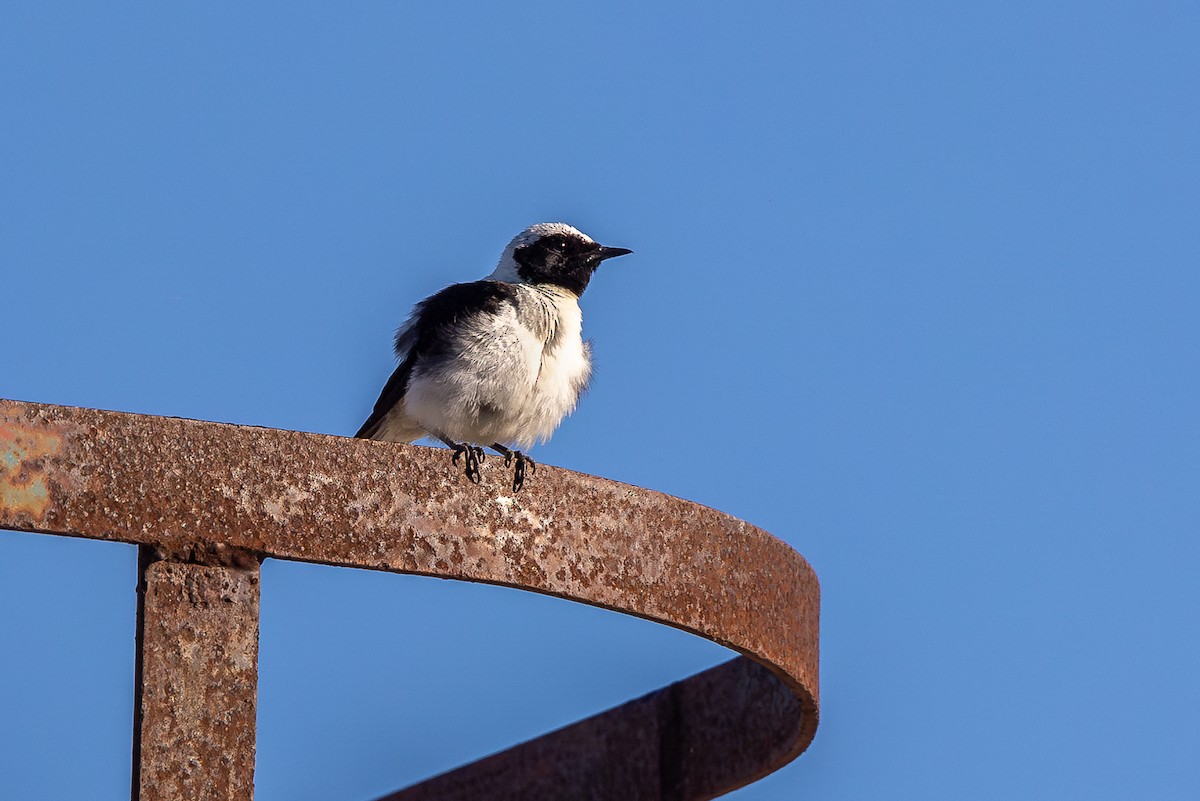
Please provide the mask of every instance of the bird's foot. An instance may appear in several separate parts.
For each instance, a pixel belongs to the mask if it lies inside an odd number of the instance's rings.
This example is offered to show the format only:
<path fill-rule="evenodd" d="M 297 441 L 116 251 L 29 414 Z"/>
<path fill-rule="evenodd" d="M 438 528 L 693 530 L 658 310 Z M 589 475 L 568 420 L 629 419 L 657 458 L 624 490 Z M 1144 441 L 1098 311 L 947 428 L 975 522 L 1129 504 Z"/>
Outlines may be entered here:
<path fill-rule="evenodd" d="M 469 481 L 478 484 L 481 480 L 480 465 L 486 458 L 483 448 L 467 443 L 455 443 L 451 445 L 453 451 L 452 464 L 457 465 L 460 456 L 464 457 L 464 474 Z"/>
<path fill-rule="evenodd" d="M 512 450 L 499 443 L 494 443 L 490 447 L 505 458 L 505 467 L 511 466 L 515 463 L 513 482 L 513 491 L 518 492 L 524 484 L 527 473 L 535 472 L 537 466 L 535 461 L 526 455 L 519 451 Z"/>
<path fill-rule="evenodd" d="M 519 451 L 514 451 L 511 456 L 507 457 L 505 463 L 507 467 L 511 461 L 515 461 L 513 480 L 513 491 L 516 492 L 520 490 L 524 484 L 527 471 L 530 473 L 536 472 L 537 465 L 535 461 L 526 455 Z"/>

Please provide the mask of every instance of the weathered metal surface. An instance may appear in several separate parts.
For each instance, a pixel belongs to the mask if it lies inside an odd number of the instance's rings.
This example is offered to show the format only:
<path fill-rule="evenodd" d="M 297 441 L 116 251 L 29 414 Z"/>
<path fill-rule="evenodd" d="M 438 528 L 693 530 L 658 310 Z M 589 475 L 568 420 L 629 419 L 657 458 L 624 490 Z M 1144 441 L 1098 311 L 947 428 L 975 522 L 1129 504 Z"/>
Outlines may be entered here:
<path fill-rule="evenodd" d="M 378 801 L 465 801 L 472 798 L 499 801 L 575 801 L 580 798 L 631 801 L 676 801 L 712 798 L 752 781 L 789 757 L 789 748 L 801 734 L 801 703 L 764 667 L 743 656 L 616 708 L 385 797 Z M 760 775 L 746 775 L 748 766 L 760 766 Z"/>
<path fill-rule="evenodd" d="M 134 801 L 250 801 L 253 797 L 259 616 L 259 569 L 219 567 L 153 560 L 145 565 L 139 590 L 140 642 L 135 736 Z"/>
<path fill-rule="evenodd" d="M 514 496 L 498 463 L 484 462 L 482 485 L 466 484 L 441 450 L 310 434 L 0 400 L 0 527 L 156 545 L 176 559 L 226 563 L 241 553 L 493 583 L 550 594 L 641 616 L 699 634 L 741 652 L 771 671 L 759 673 L 772 692 L 745 694 L 731 685 L 753 668 L 722 666 L 674 686 L 670 730 L 689 731 L 679 768 L 669 759 L 651 760 L 664 785 L 682 781 L 679 798 L 706 798 L 749 782 L 797 756 L 811 740 L 817 724 L 818 583 L 803 557 L 769 534 L 712 509 L 646 490 L 546 466 Z M 532 758 L 545 770 L 547 754 L 560 754 L 563 771 L 578 763 L 561 731 L 504 756 L 514 766 Z M 646 755 L 641 738 L 615 737 L 628 745 L 611 752 L 607 770 L 624 771 Z M 640 700 L 605 714 L 603 726 L 640 726 L 645 707 L 664 703 Z M 483 797 L 543 797 L 518 792 L 505 796 L 493 785 Z M 763 731 L 772 732 L 774 747 L 761 747 Z M 776 698 L 764 706 L 750 698 Z"/>

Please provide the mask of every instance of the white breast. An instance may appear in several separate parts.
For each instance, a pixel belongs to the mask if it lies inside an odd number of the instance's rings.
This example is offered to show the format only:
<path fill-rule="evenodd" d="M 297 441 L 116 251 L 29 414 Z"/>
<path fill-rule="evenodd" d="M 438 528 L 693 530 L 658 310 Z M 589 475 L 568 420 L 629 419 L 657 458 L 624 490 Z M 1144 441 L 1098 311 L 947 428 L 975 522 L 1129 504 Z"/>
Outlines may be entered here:
<path fill-rule="evenodd" d="M 553 321 L 541 353 L 538 374 L 522 415 L 520 447 L 529 447 L 535 440 L 544 441 L 549 438 L 565 416 L 573 411 L 590 377 L 591 367 L 589 348 L 582 338 L 582 318 L 577 299 L 572 293 L 557 288 L 553 290 L 538 290 L 545 293 L 547 314 Z"/>
<path fill-rule="evenodd" d="M 589 350 L 581 335 L 581 313 L 575 295 L 559 288 L 519 285 L 520 296 L 517 308 L 506 307 L 500 315 L 479 318 L 461 330 L 456 339 L 456 357 L 437 365 L 417 365 L 405 397 L 406 414 L 427 429 L 461 442 L 512 444 L 524 449 L 549 438 L 565 416 L 573 411 L 591 373 Z"/>

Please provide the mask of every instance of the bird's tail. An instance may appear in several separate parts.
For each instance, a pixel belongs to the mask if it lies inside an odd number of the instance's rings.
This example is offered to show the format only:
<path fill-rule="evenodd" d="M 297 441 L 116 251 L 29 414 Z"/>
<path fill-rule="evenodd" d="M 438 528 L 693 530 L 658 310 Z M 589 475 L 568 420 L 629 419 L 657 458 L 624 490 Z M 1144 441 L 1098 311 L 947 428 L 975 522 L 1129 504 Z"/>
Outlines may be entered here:
<path fill-rule="evenodd" d="M 374 415 L 363 424 L 354 436 L 356 438 L 373 439 L 376 433 L 381 426 L 382 417 L 375 417 Z"/>
<path fill-rule="evenodd" d="M 354 438 L 359 438 L 393 442 L 410 443 L 427 435 L 426 431 L 414 422 L 401 415 L 393 414 L 372 414 L 357 432 Z"/>

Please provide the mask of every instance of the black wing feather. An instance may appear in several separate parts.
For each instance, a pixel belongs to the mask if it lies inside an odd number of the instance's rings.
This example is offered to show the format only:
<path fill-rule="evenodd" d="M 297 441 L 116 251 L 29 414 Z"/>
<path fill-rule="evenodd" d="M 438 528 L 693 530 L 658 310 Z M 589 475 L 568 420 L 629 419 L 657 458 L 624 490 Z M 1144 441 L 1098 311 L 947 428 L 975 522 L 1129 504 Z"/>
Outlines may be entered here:
<path fill-rule="evenodd" d="M 387 413 L 405 396 L 414 365 L 420 359 L 446 357 L 454 330 L 466 320 L 479 314 L 497 312 L 504 303 L 516 303 L 517 291 L 513 285 L 501 281 L 484 280 L 469 283 L 453 284 L 417 304 L 412 315 L 415 324 L 403 326 L 396 336 L 395 351 L 405 356 L 385 385 L 371 415 L 355 435 L 359 438 L 371 438 Z"/>

